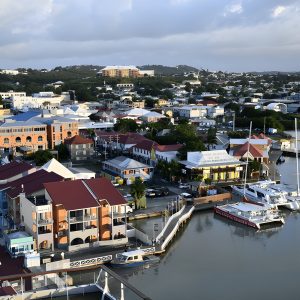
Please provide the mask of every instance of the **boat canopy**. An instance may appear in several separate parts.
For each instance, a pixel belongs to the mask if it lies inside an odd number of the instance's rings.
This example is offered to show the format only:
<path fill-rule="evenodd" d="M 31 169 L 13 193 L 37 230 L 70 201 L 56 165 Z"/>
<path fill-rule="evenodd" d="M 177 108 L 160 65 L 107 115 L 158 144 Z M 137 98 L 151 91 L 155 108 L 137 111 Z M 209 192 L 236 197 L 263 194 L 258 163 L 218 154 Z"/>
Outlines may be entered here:
<path fill-rule="evenodd" d="M 255 212 L 264 211 L 272 207 L 267 205 L 263 206 L 258 205 L 249 203 L 245 203 L 241 202 L 239 203 L 235 203 L 237 204 L 230 205 L 231 207 L 239 210 L 245 212 L 250 212 L 248 211 Z"/>

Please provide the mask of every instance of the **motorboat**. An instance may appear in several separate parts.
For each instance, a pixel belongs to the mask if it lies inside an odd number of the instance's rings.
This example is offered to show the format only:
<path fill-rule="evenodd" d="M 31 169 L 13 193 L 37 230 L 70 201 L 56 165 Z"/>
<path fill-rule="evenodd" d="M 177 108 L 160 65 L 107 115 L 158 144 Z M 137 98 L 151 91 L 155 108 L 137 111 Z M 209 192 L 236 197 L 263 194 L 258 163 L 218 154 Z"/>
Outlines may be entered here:
<path fill-rule="evenodd" d="M 144 252 L 144 251 L 140 249 L 136 249 L 138 250 L 126 251 L 120 254 L 117 254 L 115 259 L 114 259 L 109 263 L 114 267 L 135 267 L 143 264 L 150 263 L 154 263 L 159 261 L 159 258 L 153 255 L 149 255 Z"/>
<path fill-rule="evenodd" d="M 214 207 L 214 212 L 219 215 L 240 223 L 257 229 L 261 229 L 261 225 L 263 225 L 275 223 L 280 224 L 284 224 L 284 219 L 280 215 L 278 209 L 275 208 L 269 205 L 262 206 L 249 203 L 241 202 L 233 204 L 228 204 Z"/>
<path fill-rule="evenodd" d="M 260 205 L 270 205 L 277 208 L 283 207 L 287 208 L 291 210 L 299 210 L 300 206 L 296 198 L 287 197 L 287 193 L 280 189 L 276 187 L 276 181 L 265 180 L 267 181 L 261 181 L 254 183 L 249 183 L 243 186 L 233 186 L 232 189 L 233 192 L 243 197 L 244 197 L 244 201 Z"/>

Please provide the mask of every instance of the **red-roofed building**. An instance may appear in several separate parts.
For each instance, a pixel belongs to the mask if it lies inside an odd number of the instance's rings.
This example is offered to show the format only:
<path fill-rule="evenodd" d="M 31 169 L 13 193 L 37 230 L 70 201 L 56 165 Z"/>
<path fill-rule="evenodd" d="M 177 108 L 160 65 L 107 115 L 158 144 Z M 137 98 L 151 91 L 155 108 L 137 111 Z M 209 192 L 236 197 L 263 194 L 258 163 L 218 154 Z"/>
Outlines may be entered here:
<path fill-rule="evenodd" d="M 127 132 L 129 133 L 109 132 L 101 131 L 97 130 L 99 131 L 95 131 L 96 137 L 96 143 L 98 147 L 103 150 L 108 151 L 114 149 L 125 152 L 138 143 L 146 139 L 145 137 L 137 133 Z"/>
<path fill-rule="evenodd" d="M 0 167 L 0 184 L 4 184 L 8 182 L 16 180 L 22 177 L 35 171 L 36 169 L 31 165 L 25 162 L 21 161 L 13 161 L 9 163 L 1 166 Z"/>
<path fill-rule="evenodd" d="M 86 138 L 79 135 L 76 135 L 68 139 L 65 139 L 65 144 L 67 147 L 69 151 L 72 160 L 86 160 L 94 155 L 94 143 L 92 139 Z"/>
<path fill-rule="evenodd" d="M 126 230 L 126 216 L 124 207 L 128 204 L 123 197 L 115 188 L 110 181 L 105 178 L 95 178 L 97 179 L 79 180 L 50 183 L 45 183 L 46 195 L 46 199 L 51 202 L 53 206 L 54 232 L 54 240 L 58 247 L 70 250 L 74 250 L 82 248 L 89 247 L 89 243 L 97 243 L 97 245 L 105 245 L 122 244 L 127 243 Z"/>
<path fill-rule="evenodd" d="M 20 214 L 20 195 L 21 193 L 27 196 L 44 196 L 45 190 L 43 184 L 47 182 L 61 181 L 65 179 L 53 172 L 48 172 L 42 169 L 7 184 L 0 186 L 0 189 L 6 194 L 7 206 L 7 216 L 11 226 L 18 225 L 22 222 Z"/>
<path fill-rule="evenodd" d="M 249 159 L 267 163 L 269 158 L 267 154 L 264 154 L 264 151 L 260 149 L 256 146 L 250 143 L 250 145 L 249 146 L 248 142 L 244 144 L 236 147 L 232 150 L 230 152 L 231 155 L 240 160 L 246 160 L 248 155 L 248 157 Z M 249 155 L 248 152 L 248 146 L 249 148 Z"/>
<path fill-rule="evenodd" d="M 167 145 L 160 145 L 157 143 L 151 140 L 146 139 L 132 147 L 132 152 L 134 156 L 151 165 L 155 164 L 158 160 L 162 160 L 170 162 L 171 161 L 176 159 L 178 151 L 183 145 L 179 144 Z"/>

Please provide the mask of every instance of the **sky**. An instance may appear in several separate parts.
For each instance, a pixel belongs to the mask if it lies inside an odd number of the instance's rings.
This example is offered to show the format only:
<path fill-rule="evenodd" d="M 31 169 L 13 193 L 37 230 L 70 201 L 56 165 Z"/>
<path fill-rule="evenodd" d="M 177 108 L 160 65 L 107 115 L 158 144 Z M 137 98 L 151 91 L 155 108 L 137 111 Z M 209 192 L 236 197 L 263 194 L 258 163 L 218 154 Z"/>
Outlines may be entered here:
<path fill-rule="evenodd" d="M 86 64 L 103 65 L 135 65 L 158 64 L 173 66 L 184 64 L 211 70 L 234 71 L 300 71 L 300 36 L 299 32 L 300 8 L 300 0 L 138 0 L 0 0 L 0 68 L 30 67 L 35 68 L 50 68 L 61 66 Z"/>

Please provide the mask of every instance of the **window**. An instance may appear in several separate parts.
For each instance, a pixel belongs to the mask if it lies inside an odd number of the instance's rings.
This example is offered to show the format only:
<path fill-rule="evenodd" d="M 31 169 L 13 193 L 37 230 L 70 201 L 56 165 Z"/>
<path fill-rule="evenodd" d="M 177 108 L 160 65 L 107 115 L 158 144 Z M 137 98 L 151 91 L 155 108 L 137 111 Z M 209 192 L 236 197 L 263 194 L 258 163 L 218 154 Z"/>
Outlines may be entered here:
<path fill-rule="evenodd" d="M 41 136 L 39 136 L 38 139 L 38 141 L 43 141 L 43 137 Z"/>
<path fill-rule="evenodd" d="M 15 141 L 17 142 L 15 143 L 21 143 L 21 138 L 19 137 L 17 137 Z"/>
<path fill-rule="evenodd" d="M 4 144 L 9 144 L 9 138 L 4 138 Z"/>
<path fill-rule="evenodd" d="M 32 142 L 32 138 L 29 136 L 26 137 L 26 142 Z"/>
<path fill-rule="evenodd" d="M 69 137 L 73 136 L 72 135 L 72 134 L 69 130 L 67 133 L 68 138 Z"/>

